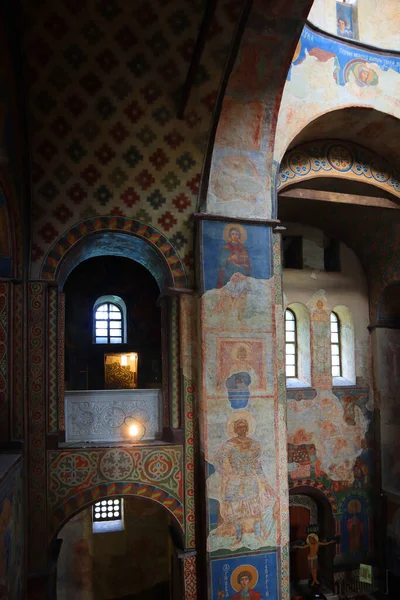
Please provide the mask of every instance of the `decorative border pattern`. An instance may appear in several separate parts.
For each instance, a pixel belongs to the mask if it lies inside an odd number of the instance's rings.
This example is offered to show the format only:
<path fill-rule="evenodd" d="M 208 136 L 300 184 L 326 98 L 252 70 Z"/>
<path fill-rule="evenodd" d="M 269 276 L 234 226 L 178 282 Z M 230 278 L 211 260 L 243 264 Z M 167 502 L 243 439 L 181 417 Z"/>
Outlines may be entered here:
<path fill-rule="evenodd" d="M 30 566 L 32 571 L 45 568 L 47 552 L 46 533 L 46 472 L 45 449 L 45 421 L 46 417 L 45 394 L 45 320 L 46 284 L 36 282 L 28 284 L 29 304 L 29 322 L 28 339 L 29 361 L 29 398 L 28 402 L 29 428 L 29 500 L 30 510 L 29 514 L 30 542 Z"/>
<path fill-rule="evenodd" d="M 135 482 L 122 482 L 118 481 L 93 487 L 72 496 L 52 511 L 50 519 L 49 538 L 52 538 L 60 529 L 65 522 L 76 512 L 86 506 L 102 498 L 117 496 L 122 496 L 133 495 L 150 499 L 164 506 L 175 518 L 183 530 L 183 507 L 182 503 L 167 492 L 152 485 Z"/>
<path fill-rule="evenodd" d="M 196 556 L 192 555 L 183 559 L 183 565 L 184 587 L 184 600 L 197 600 L 197 587 L 196 564 Z"/>
<path fill-rule="evenodd" d="M 58 397 L 57 401 L 58 405 L 58 426 L 60 431 L 65 431 L 65 415 L 64 396 L 65 376 L 64 372 L 65 368 L 65 293 L 59 293 L 58 300 L 58 347 L 57 351 L 58 367 L 58 390 L 57 388 Z"/>
<path fill-rule="evenodd" d="M 58 357 L 57 353 L 58 349 L 57 344 L 57 327 L 58 323 L 57 306 L 57 299 L 58 291 L 56 287 L 50 287 L 48 291 L 48 407 L 47 430 L 48 434 L 56 434 L 58 431 L 58 410 L 57 385 Z"/>
<path fill-rule="evenodd" d="M 362 498 L 365 503 L 367 508 L 367 512 L 368 516 L 372 516 L 373 512 L 373 509 L 369 495 L 369 494 L 362 490 L 358 489 L 352 489 L 340 496 L 340 499 L 338 503 L 337 512 L 342 514 L 343 510 L 343 506 L 347 500 L 352 497 L 357 498 L 357 497 Z"/>
<path fill-rule="evenodd" d="M 49 496 L 48 501 L 51 512 L 52 531 L 54 531 L 55 521 L 60 522 L 78 508 L 97 499 L 100 494 L 107 495 L 133 494 L 146 496 L 165 506 L 174 515 L 183 530 L 184 527 L 182 471 L 183 458 L 181 446 L 161 447 L 156 445 L 147 447 L 111 448 L 98 448 L 89 450 L 75 449 L 48 452 L 48 482 Z"/>
<path fill-rule="evenodd" d="M 23 371 L 24 360 L 23 337 L 23 322 L 24 294 L 23 287 L 20 283 L 13 286 L 13 404 L 12 409 L 13 431 L 13 437 L 16 439 L 22 439 L 24 436 L 24 408 Z"/>
<path fill-rule="evenodd" d="M 195 441 L 194 422 L 195 400 L 195 385 L 184 377 L 184 395 L 185 417 L 185 494 L 186 516 L 185 545 L 189 548 L 194 548 L 196 544 L 195 533 Z"/>
<path fill-rule="evenodd" d="M 333 493 L 325 486 L 321 483 L 315 480 L 309 479 L 298 479 L 290 483 L 290 489 L 302 486 L 315 488 L 322 492 L 330 502 L 333 512 L 337 512 L 337 501 Z"/>
<path fill-rule="evenodd" d="M 310 497 L 303 494 L 299 494 L 297 495 L 289 495 L 289 507 L 294 506 L 303 507 L 307 509 L 310 513 L 310 524 L 318 524 L 318 508 L 316 502 Z"/>
<path fill-rule="evenodd" d="M 179 301 L 177 297 L 171 297 L 170 344 L 169 354 L 170 358 L 171 388 L 171 394 L 172 428 L 179 428 L 181 423 L 180 404 L 180 400 L 181 396 L 180 391 L 179 353 Z"/>
<path fill-rule="evenodd" d="M 366 149 L 355 144 L 340 142 L 336 140 L 325 140 L 302 144 L 286 153 L 280 166 L 277 185 L 278 191 L 298 181 L 303 181 L 318 177 L 331 177 L 358 180 L 374 185 L 400 198 L 400 172 L 379 156 Z"/>
<path fill-rule="evenodd" d="M 10 284 L 6 283 L 0 283 L 0 439 L 6 441 L 9 434 L 9 354 L 8 350 L 9 344 L 9 304 Z"/>
<path fill-rule="evenodd" d="M 150 225 L 147 225 L 136 220 L 122 217 L 103 216 L 88 219 L 81 222 L 71 228 L 62 236 L 57 240 L 44 259 L 41 269 L 41 278 L 48 280 L 55 280 L 56 272 L 61 259 L 74 245 L 85 237 L 95 232 L 106 231 L 120 232 L 134 235 L 141 238 L 154 247 L 163 258 L 170 272 L 174 287 L 183 288 L 187 287 L 185 272 L 176 250 L 164 235 L 159 231 Z"/>

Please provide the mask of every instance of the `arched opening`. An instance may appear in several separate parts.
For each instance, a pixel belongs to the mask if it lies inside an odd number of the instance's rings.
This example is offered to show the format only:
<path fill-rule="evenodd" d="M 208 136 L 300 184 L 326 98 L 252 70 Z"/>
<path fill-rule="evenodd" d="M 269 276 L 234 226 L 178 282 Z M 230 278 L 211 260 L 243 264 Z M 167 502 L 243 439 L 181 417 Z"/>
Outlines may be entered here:
<path fill-rule="evenodd" d="M 157 302 L 159 295 L 158 285 L 151 273 L 140 264 L 130 259 L 116 256 L 102 256 L 88 259 L 78 265 L 69 275 L 64 285 L 66 309 L 65 318 L 65 374 L 66 390 L 145 389 L 161 387 L 161 312 Z M 136 377 L 128 360 L 132 353 L 137 354 L 137 378 L 130 377 L 130 372 Z M 115 362 L 107 364 L 107 355 L 114 355 Z M 113 309 L 100 313 L 102 307 Z M 96 337 L 96 332 L 102 335 Z"/>
<path fill-rule="evenodd" d="M 95 505 L 87 506 L 68 520 L 58 534 L 58 539 L 62 540 L 57 566 L 57 600 L 106 600 L 110 599 L 139 600 L 167 600 L 180 596 L 180 578 L 174 558 L 173 519 L 166 509 L 159 504 L 148 499 L 126 496 L 122 498 L 123 504 L 123 527 L 97 532 L 93 525 L 93 513 Z M 114 502 L 109 499 L 99 499 L 100 502 Z"/>
<path fill-rule="evenodd" d="M 291 547 L 296 546 L 297 548 L 290 551 L 290 565 L 292 592 L 301 593 L 308 588 L 308 583 L 310 576 L 310 562 L 308 558 L 308 549 L 300 549 L 302 543 L 308 542 L 308 536 L 313 534 L 317 535 L 320 542 L 325 542 L 333 540 L 335 531 L 332 507 L 327 497 L 320 491 L 313 487 L 305 485 L 289 489 L 289 513 L 290 541 Z M 318 579 L 322 586 L 332 590 L 334 547 L 334 543 L 327 546 L 318 548 Z"/>

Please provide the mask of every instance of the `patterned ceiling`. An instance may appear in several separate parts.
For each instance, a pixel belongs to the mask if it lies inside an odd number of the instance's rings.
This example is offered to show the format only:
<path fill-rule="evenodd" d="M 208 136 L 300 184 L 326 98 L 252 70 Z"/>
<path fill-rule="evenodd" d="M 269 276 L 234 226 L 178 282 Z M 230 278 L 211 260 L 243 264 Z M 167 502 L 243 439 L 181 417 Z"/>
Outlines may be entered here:
<path fill-rule="evenodd" d="M 32 277 L 37 277 L 44 257 L 57 239 L 76 223 L 86 218 L 101 215 L 118 215 L 138 219 L 161 230 L 174 245 L 190 275 L 193 258 L 193 224 L 190 216 L 195 210 L 205 144 L 210 126 L 214 102 L 239 13 L 240 0 L 229 0 L 219 3 L 209 32 L 205 49 L 183 121 L 177 118 L 177 106 L 204 11 L 205 0 L 149 0 L 137 3 L 126 0 L 25 0 L 25 34 L 24 45 L 29 83 L 28 99 L 33 188 Z"/>

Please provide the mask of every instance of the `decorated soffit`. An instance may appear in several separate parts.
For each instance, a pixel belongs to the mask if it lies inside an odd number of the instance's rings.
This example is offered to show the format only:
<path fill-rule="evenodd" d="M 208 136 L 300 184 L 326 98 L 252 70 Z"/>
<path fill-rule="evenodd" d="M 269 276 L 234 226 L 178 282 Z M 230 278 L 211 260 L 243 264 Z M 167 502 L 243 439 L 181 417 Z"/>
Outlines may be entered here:
<path fill-rule="evenodd" d="M 400 198 L 400 172 L 393 168 L 388 162 L 365 148 L 356 145 L 335 140 L 325 140 L 306 143 L 288 151 L 285 155 L 280 167 L 278 181 L 278 189 L 281 190 L 287 186 L 297 182 L 302 182 L 313 178 L 332 177 L 354 180 L 376 186 Z"/>
<path fill-rule="evenodd" d="M 227 1 L 219 3 L 208 33 L 205 47 L 183 119 L 177 119 L 177 107 L 205 8 L 205 0 L 149 0 L 135 4 L 124 0 L 61 0 L 57 3 L 47 0 L 25 1 L 24 5 L 26 26 L 24 44 L 29 80 L 28 100 L 33 187 L 32 276 L 37 277 L 44 257 L 57 239 L 81 220 L 107 215 L 133 218 L 153 226 L 166 235 L 178 252 L 189 273 L 192 265 L 193 225 L 190 216 L 195 211 L 205 144 L 211 122 L 214 103 L 241 7 L 239 0 Z"/>

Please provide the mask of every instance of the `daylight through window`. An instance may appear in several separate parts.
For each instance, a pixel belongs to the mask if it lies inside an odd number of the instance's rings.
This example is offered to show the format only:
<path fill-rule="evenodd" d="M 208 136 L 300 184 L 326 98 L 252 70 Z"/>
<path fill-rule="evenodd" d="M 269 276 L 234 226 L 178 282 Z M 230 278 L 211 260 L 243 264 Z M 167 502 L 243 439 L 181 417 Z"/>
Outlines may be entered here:
<path fill-rule="evenodd" d="M 103 304 L 102 304 L 95 309 L 95 342 L 101 344 L 116 343 L 120 344 L 123 340 L 123 334 L 122 327 L 123 329 L 122 313 L 120 308 L 114 304 L 108 302 Z"/>
<path fill-rule="evenodd" d="M 340 331 L 340 321 L 338 315 L 332 311 L 330 319 L 331 335 L 331 355 L 332 373 L 332 377 L 342 377 L 341 356 Z"/>
<path fill-rule="evenodd" d="M 286 369 L 286 377 L 297 377 L 297 347 L 296 324 L 296 318 L 294 314 L 291 310 L 287 309 L 285 312 L 285 347 Z"/>

